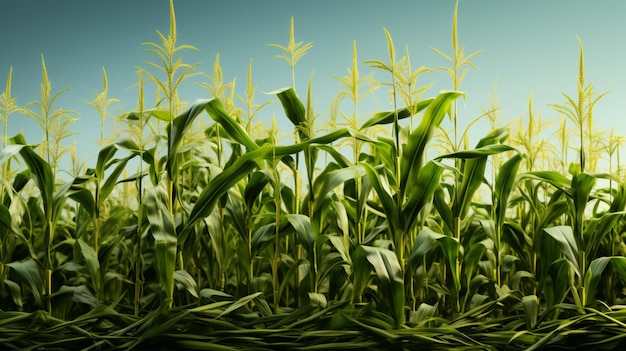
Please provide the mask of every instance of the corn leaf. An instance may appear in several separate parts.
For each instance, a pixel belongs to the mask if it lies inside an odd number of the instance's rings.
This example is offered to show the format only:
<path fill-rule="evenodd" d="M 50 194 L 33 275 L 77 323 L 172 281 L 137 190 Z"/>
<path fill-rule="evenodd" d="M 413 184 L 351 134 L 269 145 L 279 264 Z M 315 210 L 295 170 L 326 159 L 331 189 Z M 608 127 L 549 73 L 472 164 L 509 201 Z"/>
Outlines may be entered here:
<path fill-rule="evenodd" d="M 577 244 L 573 234 L 572 227 L 568 226 L 556 226 L 554 227 L 546 228 L 542 231 L 555 240 L 562 253 L 573 265 L 575 269 L 577 274 L 580 276 L 577 254 L 579 252 Z"/>
<path fill-rule="evenodd" d="M 189 128 L 198 115 L 200 115 L 213 100 L 202 99 L 198 99 L 168 125 L 168 157 L 166 167 L 170 179 L 174 181 L 178 178 L 179 169 L 178 160 L 178 148 L 182 141 L 185 133 Z"/>
<path fill-rule="evenodd" d="M 250 137 L 237 121 L 228 115 L 219 99 L 214 99 L 206 101 L 204 107 L 211 118 L 220 124 L 227 132 L 232 139 L 246 147 L 247 151 L 253 151 L 259 149 L 259 145 Z"/>
<path fill-rule="evenodd" d="M 279 99 L 282 105 L 286 115 L 295 127 L 302 126 L 306 121 L 306 114 L 305 110 L 304 105 L 298 97 L 295 91 L 292 87 L 288 87 L 271 92 L 270 94 L 275 94 Z"/>
<path fill-rule="evenodd" d="M 397 326 L 404 321 L 404 281 L 402 271 L 395 253 L 389 250 L 377 247 L 363 246 L 359 246 L 355 251 L 352 258 L 355 268 L 362 272 L 358 276 L 360 280 L 367 275 L 363 272 L 369 271 L 365 267 L 369 264 L 374 270 L 378 279 L 378 285 L 383 299 L 391 308 L 391 316 L 394 320 Z"/>
<path fill-rule="evenodd" d="M 506 211 L 510 195 L 514 185 L 519 167 L 523 157 L 518 153 L 517 153 L 503 164 L 500 168 L 497 175 L 494 191 L 495 198 L 497 202 L 496 205 L 496 225 L 502 228 L 505 219 Z"/>
<path fill-rule="evenodd" d="M 182 230 L 180 235 L 185 236 L 192 229 L 196 222 L 206 217 L 210 214 L 219 198 L 237 183 L 244 178 L 257 167 L 259 162 L 269 149 L 267 146 L 254 151 L 245 153 L 235 161 L 232 165 L 216 176 L 200 194 L 195 204 L 192 209 L 187 222 Z"/>
<path fill-rule="evenodd" d="M 435 161 L 430 161 L 423 167 L 418 175 L 415 184 L 415 188 L 411 190 L 409 197 L 402 210 L 401 220 L 403 229 L 405 232 L 409 232 L 415 223 L 419 213 L 425 205 L 431 202 L 435 191 L 439 187 L 441 175 L 443 172 L 443 168 L 439 166 Z"/>
<path fill-rule="evenodd" d="M 400 176 L 400 189 L 404 189 L 411 188 L 409 182 L 417 178 L 419 171 L 422 166 L 426 146 L 435 131 L 443 120 L 443 119 L 448 112 L 453 101 L 463 94 L 459 92 L 442 92 L 429 104 L 419 125 L 410 135 L 406 146 L 402 154 Z"/>
<path fill-rule="evenodd" d="M 92 247 L 81 239 L 77 239 L 77 242 L 82 254 L 85 259 L 89 273 L 90 279 L 93 285 L 93 289 L 98 293 L 99 293 L 102 286 L 102 275 L 100 271 L 100 263 L 97 255 L 93 247 Z"/>
<path fill-rule="evenodd" d="M 42 306 L 42 298 L 44 290 L 44 282 L 42 278 L 42 275 L 39 264 L 33 259 L 30 258 L 23 261 L 16 261 L 8 263 L 7 266 L 16 272 L 21 281 L 30 289 L 37 304 Z"/>
<path fill-rule="evenodd" d="M 32 177 L 40 192 L 43 203 L 44 211 L 50 219 L 53 209 L 53 197 L 55 180 L 53 176 L 52 169 L 49 164 L 38 155 L 30 146 L 26 146 L 26 141 L 22 135 L 18 134 L 11 139 L 14 144 L 23 145 L 25 147 L 20 148 L 19 152 L 30 170 Z"/>
<path fill-rule="evenodd" d="M 156 266 L 160 283 L 165 297 L 165 304 L 171 307 L 173 301 L 174 283 L 174 273 L 176 264 L 177 240 L 173 219 L 167 208 L 167 195 L 165 191 L 161 186 L 146 189 L 145 203 L 148 220 L 150 224 L 151 231 L 155 241 L 155 246 Z"/>
<path fill-rule="evenodd" d="M 6 161 L 12 157 L 13 157 L 19 153 L 20 151 L 25 145 L 8 145 L 7 147 L 1 150 L 0 151 L 0 166 L 2 166 Z"/>
<path fill-rule="evenodd" d="M 398 228 L 399 214 L 399 209 L 396 208 L 396 204 L 392 196 L 383 185 L 378 173 L 374 168 L 374 167 L 366 163 L 362 163 L 361 165 L 366 172 L 374 190 L 375 190 L 385 213 L 390 232 L 394 233 L 396 228 Z"/>
<path fill-rule="evenodd" d="M 370 127 L 375 125 L 388 124 L 393 123 L 395 119 L 395 115 L 396 111 L 386 111 L 377 113 L 360 127 L 359 130 L 363 130 Z M 414 113 L 419 113 L 428 107 L 435 99 L 433 98 L 428 98 L 420 101 L 416 105 Z M 398 121 L 412 116 L 410 108 L 405 107 L 397 110 Z"/>

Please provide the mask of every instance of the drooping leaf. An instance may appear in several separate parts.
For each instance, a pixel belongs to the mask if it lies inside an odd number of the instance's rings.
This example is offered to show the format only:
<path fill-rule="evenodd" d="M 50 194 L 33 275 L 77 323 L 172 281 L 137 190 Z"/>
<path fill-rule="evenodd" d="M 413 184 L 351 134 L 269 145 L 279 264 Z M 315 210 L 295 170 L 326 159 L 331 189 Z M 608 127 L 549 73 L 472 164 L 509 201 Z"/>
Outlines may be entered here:
<path fill-rule="evenodd" d="M 165 191 L 161 186 L 146 188 L 145 204 L 147 216 L 155 243 L 156 266 L 160 283 L 165 296 L 165 304 L 171 306 L 173 301 L 174 283 L 174 273 L 176 264 L 177 244 L 178 243 L 173 219 L 167 208 L 167 195 Z"/>
<path fill-rule="evenodd" d="M 7 147 L 1 150 L 0 151 L 0 166 L 2 166 L 6 161 L 12 157 L 13 157 L 19 153 L 20 151 L 25 145 L 8 145 Z"/>
<path fill-rule="evenodd" d="M 572 263 L 576 270 L 576 273 L 580 275 L 577 255 L 579 251 L 571 226 L 556 226 L 554 227 L 545 228 L 543 231 L 556 241 L 557 245 L 561 249 L 561 253 Z"/>
<path fill-rule="evenodd" d="M 7 264 L 7 266 L 14 270 L 25 285 L 30 289 L 37 304 L 42 306 L 42 298 L 44 290 L 44 284 L 39 266 L 35 260 L 29 258 L 23 261 L 15 261 Z"/>
<path fill-rule="evenodd" d="M 368 275 L 372 267 L 378 279 L 378 286 L 382 297 L 391 308 L 391 316 L 394 320 L 397 326 L 404 322 L 404 280 L 401 268 L 397 257 L 393 251 L 377 247 L 366 246 L 360 245 L 353 254 L 352 259 L 354 263 L 354 269 L 361 272 L 354 278 L 363 279 Z"/>
<path fill-rule="evenodd" d="M 393 123 L 395 118 L 394 116 L 396 112 L 394 111 L 389 111 L 385 112 L 381 112 L 377 113 L 360 127 L 359 130 L 363 130 L 370 127 L 375 125 L 388 124 Z M 432 102 L 436 99 L 432 98 L 428 98 L 419 101 L 415 107 L 414 113 L 418 113 L 422 111 L 429 106 L 431 102 Z M 411 116 L 411 111 L 408 107 L 397 110 L 398 120 L 402 120 Z"/>
<path fill-rule="evenodd" d="M 306 121 L 306 114 L 305 110 L 304 105 L 297 95 L 292 87 L 282 89 L 269 93 L 271 94 L 275 94 L 279 99 L 283 107 L 285 114 L 292 123 L 296 127 L 302 126 Z M 307 139 L 306 137 L 301 140 Z"/>
<path fill-rule="evenodd" d="M 253 151 L 259 149 L 259 145 L 255 143 L 252 139 L 235 119 L 228 115 L 219 99 L 211 99 L 213 100 L 208 100 L 204 106 L 210 117 L 220 124 L 227 132 L 232 139 L 245 146 L 248 151 Z"/>

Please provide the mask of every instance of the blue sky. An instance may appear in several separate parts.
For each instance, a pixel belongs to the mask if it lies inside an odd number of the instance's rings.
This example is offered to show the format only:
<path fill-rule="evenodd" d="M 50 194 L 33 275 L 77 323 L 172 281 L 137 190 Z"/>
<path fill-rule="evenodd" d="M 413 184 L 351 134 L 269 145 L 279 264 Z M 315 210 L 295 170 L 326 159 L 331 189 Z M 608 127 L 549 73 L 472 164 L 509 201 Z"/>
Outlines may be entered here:
<path fill-rule="evenodd" d="M 284 61 L 272 57 L 280 52 L 266 44 L 288 44 L 290 18 L 294 15 L 296 41 L 313 42 L 314 46 L 296 65 L 296 89 L 304 100 L 308 79 L 313 74 L 313 97 L 316 113 L 323 118 L 328 116 L 328 105 L 341 88 L 333 75 L 344 76 L 351 64 L 353 43 L 356 39 L 360 63 L 370 59 L 388 60 L 384 26 L 392 34 L 398 57 L 409 47 L 413 67 L 448 67 L 448 62 L 429 49 L 433 46 L 448 54 L 452 52 L 451 27 L 455 1 L 394 0 L 389 2 L 324 0 L 312 1 L 221 1 L 177 0 L 175 4 L 178 28 L 178 43 L 197 46 L 199 52 L 184 52 L 183 57 L 186 63 L 202 62 L 198 69 L 211 74 L 215 55 L 219 52 L 225 80 L 237 79 L 237 93 L 243 96 L 249 59 L 253 58 L 253 74 L 259 101 L 273 97 L 260 94 L 291 85 L 290 70 Z M 507 121 L 526 114 L 529 95 L 533 93 L 534 111 L 547 120 L 558 116 L 547 104 L 565 102 L 562 92 L 575 95 L 579 47 L 576 36 L 581 37 L 585 49 L 586 81 L 592 82 L 598 92 L 611 91 L 597 105 L 594 117 L 600 129 L 615 127 L 617 134 L 626 135 L 623 110 L 626 99 L 626 51 L 617 39 L 626 33 L 626 2 L 614 0 L 589 1 L 579 0 L 526 1 L 460 0 L 458 25 L 459 41 L 467 53 L 483 50 L 473 61 L 480 70 L 469 70 L 461 86 L 467 95 L 461 115 L 461 125 L 479 115 L 489 104 L 489 95 L 500 100 L 502 120 Z M 169 26 L 168 0 L 98 1 L 59 0 L 3 0 L 0 6 L 0 85 L 3 91 L 9 69 L 13 67 L 13 94 L 20 106 L 38 98 L 41 79 L 41 54 L 44 55 L 53 91 L 69 88 L 55 106 L 78 111 L 80 120 L 72 125 L 79 151 L 91 167 L 96 160 L 99 117 L 84 101 L 92 99 L 102 88 L 102 67 L 107 68 L 110 97 L 122 100 L 109 108 L 113 116 L 136 108 L 136 69 L 154 58 L 141 43 L 158 40 L 157 29 L 166 34 Z M 30 143 L 41 141 L 41 132 L 34 122 L 23 116 L 11 115 L 9 137 L 23 131 Z M 363 121 L 377 110 L 390 110 L 387 91 L 382 87 L 360 110 Z M 434 84 L 424 96 L 435 96 L 440 89 L 451 89 L 450 79 L 441 71 L 420 77 L 420 85 Z M 189 81 L 180 88 L 180 99 L 187 101 L 209 97 L 203 89 Z M 372 71 L 376 80 L 388 80 L 386 75 L 360 64 L 362 76 Z M 286 118 L 279 116 L 279 122 L 286 132 L 292 130 Z M 472 134 L 475 141 L 487 131 L 479 126 Z M 194 82 L 203 81 L 199 75 Z M 114 126 L 110 119 L 107 128 Z"/>

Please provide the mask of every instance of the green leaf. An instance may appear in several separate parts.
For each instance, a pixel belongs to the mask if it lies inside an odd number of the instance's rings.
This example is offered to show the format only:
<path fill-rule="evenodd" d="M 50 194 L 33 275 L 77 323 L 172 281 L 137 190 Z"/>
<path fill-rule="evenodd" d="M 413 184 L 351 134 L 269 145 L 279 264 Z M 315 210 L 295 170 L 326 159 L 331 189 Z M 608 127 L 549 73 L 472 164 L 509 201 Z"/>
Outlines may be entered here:
<path fill-rule="evenodd" d="M 375 190 L 387 218 L 387 223 L 388 223 L 390 232 L 395 232 L 395 229 L 398 228 L 399 209 L 396 208 L 396 204 L 392 196 L 383 184 L 378 173 L 374 168 L 374 167 L 366 163 L 362 163 L 361 165 L 366 172 L 374 190 Z"/>
<path fill-rule="evenodd" d="M 257 167 L 261 159 L 268 151 L 269 147 L 265 147 L 246 153 L 240 157 L 230 166 L 221 173 L 217 175 L 201 193 L 192 209 L 187 222 L 181 232 L 182 242 L 186 234 L 192 229 L 196 222 L 208 216 L 211 212 L 216 203 L 222 196 L 225 193 Z"/>
<path fill-rule="evenodd" d="M 474 159 L 492 155 L 497 154 L 508 151 L 516 151 L 516 149 L 511 146 L 503 144 L 490 144 L 470 150 L 464 150 L 451 153 L 439 156 L 435 159 L 440 160 L 446 158 L 471 159 Z"/>
<path fill-rule="evenodd" d="M 18 154 L 25 145 L 8 145 L 7 147 L 1 150 L 0 151 L 0 166 L 2 166 L 6 161 L 12 157 L 13 157 Z"/>
<path fill-rule="evenodd" d="M 460 282 L 460 276 L 457 267 L 457 262 L 459 255 L 459 251 L 461 246 L 459 242 L 456 238 L 448 236 L 442 236 L 437 239 L 442 249 L 445 259 L 446 257 L 448 268 L 453 280 L 453 285 L 455 294 L 452 295 L 457 297 L 461 287 Z"/>
<path fill-rule="evenodd" d="M 272 94 L 276 94 L 279 99 L 288 118 L 296 127 L 301 126 L 306 123 L 306 114 L 304 106 L 292 87 L 285 88 L 269 93 Z M 303 138 L 304 141 L 307 138 Z"/>
<path fill-rule="evenodd" d="M 394 319 L 397 326 L 404 322 L 404 280 L 402 270 L 395 253 L 389 250 L 377 247 L 363 246 L 359 246 L 355 251 L 352 258 L 355 270 L 359 270 L 363 273 L 358 274 L 359 279 L 363 279 L 369 272 L 373 268 L 377 276 L 379 292 L 390 308 L 390 314 Z M 368 262 L 371 268 L 367 269 L 364 259 Z"/>
<path fill-rule="evenodd" d="M 234 302 L 221 313 L 216 317 L 219 318 L 247 305 L 256 298 L 262 295 L 264 293 L 260 292 L 257 292 L 250 295 L 243 297 L 238 300 Z"/>
<path fill-rule="evenodd" d="M 334 142 L 342 138 L 349 136 L 351 133 L 348 129 L 344 128 L 333 131 L 325 135 L 304 141 L 300 143 L 295 144 L 286 146 L 276 146 L 273 153 L 269 153 L 265 158 L 274 156 L 279 157 L 297 153 L 305 150 L 312 146 L 317 145 L 326 145 Z"/>
<path fill-rule="evenodd" d="M 98 257 L 94 249 L 81 239 L 77 239 L 77 242 L 82 254 L 86 261 L 87 266 L 89 273 L 89 277 L 97 294 L 101 292 L 102 283 L 101 279 L 100 264 Z"/>
<path fill-rule="evenodd" d="M 359 130 L 363 130 L 370 127 L 375 125 L 388 124 L 393 123 L 395 119 L 395 115 L 396 111 L 386 111 L 377 113 L 360 127 Z M 419 101 L 416 106 L 414 113 L 418 113 L 422 111 L 430 105 L 435 99 L 433 98 L 429 98 Z M 411 110 L 406 107 L 397 110 L 398 120 L 402 120 L 411 116 Z"/>
<path fill-rule="evenodd" d="M 174 181 L 178 178 L 179 171 L 178 158 L 178 148 L 181 143 L 186 132 L 198 115 L 204 111 L 211 102 L 216 100 L 198 99 L 182 113 L 173 120 L 169 126 L 168 133 L 168 160 L 166 166 L 170 179 Z"/>
<path fill-rule="evenodd" d="M 217 99 L 207 100 L 205 108 L 211 118 L 220 124 L 227 132 L 232 139 L 245 146 L 248 151 L 253 151 L 259 149 L 259 145 L 255 143 L 237 121 L 227 114 L 221 102 Z"/>
<path fill-rule="evenodd" d="M 49 220 L 51 219 L 53 203 L 54 186 L 55 180 L 53 176 L 52 169 L 49 164 L 38 155 L 30 146 L 26 146 L 26 141 L 22 135 L 18 134 L 11 139 L 14 144 L 25 145 L 19 152 L 29 169 L 30 169 L 32 178 L 39 190 L 43 202 L 44 212 Z"/>
<path fill-rule="evenodd" d="M 569 188 L 571 181 L 565 176 L 561 173 L 553 171 L 535 171 L 531 172 L 527 172 L 520 176 L 523 178 L 528 178 L 537 180 L 548 183 L 552 185 L 558 189 L 571 196 L 571 192 Z"/>
<path fill-rule="evenodd" d="M 308 216 L 296 214 L 286 214 L 284 215 L 295 231 L 300 241 L 308 252 L 311 258 L 313 255 L 313 250 L 315 241 L 315 237 L 314 232 L 312 228 L 310 220 Z"/>
<path fill-rule="evenodd" d="M 366 174 L 365 170 L 359 165 L 338 169 L 325 173 L 323 178 L 323 182 L 319 190 L 316 195 L 316 208 L 313 212 L 317 211 L 319 206 L 322 204 L 324 199 L 337 187 L 347 181 L 350 180 L 362 177 Z"/>
<path fill-rule="evenodd" d="M 594 259 L 590 264 L 585 274 L 584 281 L 585 298 L 583 300 L 583 304 L 586 306 L 590 304 L 594 300 L 597 287 L 600 281 L 602 275 L 605 269 L 609 262 L 615 258 L 607 257 L 602 257 Z M 621 260 L 626 259 L 622 257 Z"/>
<path fill-rule="evenodd" d="M 167 208 L 167 194 L 161 186 L 146 188 L 145 204 L 147 216 L 155 243 L 156 266 L 160 283 L 165 296 L 165 304 L 171 307 L 173 301 L 174 281 L 174 273 L 176 264 L 177 240 L 173 219 Z"/>
<path fill-rule="evenodd" d="M 172 121 L 172 117 L 168 111 L 155 109 L 154 109 L 143 111 L 146 113 L 164 122 L 169 123 Z M 138 117 L 135 115 L 131 116 L 130 114 L 127 118 L 132 119 Z"/>
<path fill-rule="evenodd" d="M 444 236 L 443 234 L 434 232 L 433 230 L 428 227 L 424 227 L 418 234 L 415 241 L 409 257 L 409 261 L 412 267 L 418 267 L 421 262 L 422 257 L 432 250 L 436 241 Z"/>
<path fill-rule="evenodd" d="M 497 202 L 496 205 L 496 224 L 501 229 L 504 223 L 508 201 L 515 182 L 519 166 L 522 160 L 522 156 L 518 153 L 517 153 L 503 164 L 500 168 L 497 175 L 494 191 L 494 194 Z"/>
<path fill-rule="evenodd" d="M 173 276 L 175 283 L 179 285 L 191 294 L 194 298 L 199 298 L 199 289 L 198 285 L 196 281 L 190 274 L 190 273 L 185 270 L 179 270 L 174 271 Z"/>
<path fill-rule="evenodd" d="M 579 252 L 573 232 L 571 226 L 556 226 L 554 227 L 546 228 L 542 231 L 555 240 L 562 253 L 573 265 L 577 274 L 580 276 L 577 254 Z"/>
<path fill-rule="evenodd" d="M 0 227 L 3 229 L 7 228 L 8 229 L 12 228 L 12 224 L 11 215 L 8 208 L 3 204 L 0 203 Z"/>
<path fill-rule="evenodd" d="M 411 189 L 408 199 L 402 210 L 401 220 L 403 223 L 403 230 L 408 233 L 412 228 L 418 217 L 418 215 L 424 206 L 432 201 L 433 195 L 438 187 L 439 187 L 441 175 L 443 172 L 443 168 L 439 166 L 435 161 L 430 161 L 423 167 L 417 176 L 414 189 Z"/>
<path fill-rule="evenodd" d="M 453 101 L 464 94 L 458 92 L 442 92 L 429 104 L 419 125 L 410 135 L 406 146 L 402 154 L 400 176 L 400 189 L 412 188 L 410 182 L 416 178 L 422 165 L 425 154 L 425 149 L 427 144 L 449 110 Z"/>
<path fill-rule="evenodd" d="M 15 271 L 22 282 L 29 287 L 37 304 L 42 306 L 42 299 L 44 288 L 44 284 L 38 263 L 34 260 L 29 258 L 23 261 L 14 261 L 6 265 Z"/>
<path fill-rule="evenodd" d="M 533 329 L 537 323 L 538 317 L 539 307 L 539 303 L 538 299 L 536 295 L 528 295 L 523 297 L 521 303 L 523 307 L 526 324 L 526 328 L 529 330 Z"/>

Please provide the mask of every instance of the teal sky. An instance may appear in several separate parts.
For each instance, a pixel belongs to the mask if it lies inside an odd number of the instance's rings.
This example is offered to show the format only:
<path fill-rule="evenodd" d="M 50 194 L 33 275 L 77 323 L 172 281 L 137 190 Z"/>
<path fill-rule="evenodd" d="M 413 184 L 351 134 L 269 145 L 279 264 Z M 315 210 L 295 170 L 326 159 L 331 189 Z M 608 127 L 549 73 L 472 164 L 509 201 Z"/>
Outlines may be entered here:
<path fill-rule="evenodd" d="M 290 69 L 284 61 L 272 57 L 280 52 L 266 44 L 273 43 L 286 45 L 289 39 L 289 20 L 294 15 L 296 41 L 313 42 L 314 46 L 296 65 L 296 89 L 303 100 L 308 79 L 313 73 L 313 97 L 316 113 L 327 119 L 329 102 L 341 89 L 333 75 L 344 76 L 351 65 L 352 43 L 356 39 L 360 63 L 370 59 L 388 60 L 384 27 L 390 31 L 400 58 L 408 45 L 413 66 L 441 67 L 450 64 L 429 48 L 435 47 L 447 54 L 452 52 L 451 27 L 455 1 L 397 0 L 386 2 L 368 0 L 356 1 L 329 0 L 307 1 L 221 1 L 177 0 L 175 4 L 178 28 L 178 44 L 196 45 L 198 52 L 182 52 L 186 63 L 202 62 L 198 69 L 211 74 L 215 55 L 219 53 L 225 81 L 237 78 L 237 93 L 243 96 L 249 59 L 253 58 L 253 75 L 259 102 L 273 97 L 261 94 L 291 85 Z M 461 116 L 461 125 L 481 114 L 481 108 L 488 108 L 490 95 L 499 101 L 503 122 L 527 114 L 528 95 L 533 94 L 534 111 L 546 119 L 559 117 L 547 104 L 565 102 L 562 92 L 575 95 L 579 48 L 576 35 L 582 39 L 585 51 L 586 81 L 593 83 L 597 92 L 611 91 L 596 106 L 594 117 L 600 129 L 615 128 L 617 134 L 626 135 L 623 110 L 626 103 L 626 51 L 617 39 L 626 34 L 626 2 L 614 0 L 587 1 L 583 0 L 534 0 L 520 1 L 460 0 L 458 24 L 459 42 L 466 54 L 483 50 L 473 61 L 481 70 L 469 69 L 460 89 L 467 94 Z M 13 69 L 12 94 L 20 106 L 39 98 L 41 77 L 41 53 L 45 56 L 49 77 L 54 92 L 68 87 L 55 106 L 78 111 L 80 120 L 72 125 L 79 152 L 93 167 L 99 135 L 99 116 L 86 102 L 102 89 L 102 66 L 107 69 L 109 84 L 109 97 L 122 100 L 110 108 L 111 115 L 118 115 L 136 108 L 136 69 L 155 59 L 141 42 L 158 41 L 157 29 L 167 35 L 169 23 L 168 0 L 98 1 L 61 0 L 3 0 L 0 6 L 0 83 L 2 91 L 11 65 Z M 30 143 L 39 143 L 42 134 L 35 123 L 23 116 L 14 113 L 9 120 L 9 137 L 23 131 Z M 390 110 L 387 88 L 382 88 L 360 108 L 362 121 L 378 110 Z M 422 76 L 418 82 L 422 85 L 434 84 L 424 96 L 435 96 L 440 89 L 451 89 L 450 78 L 441 71 Z M 180 99 L 188 101 L 210 96 L 193 82 L 207 81 L 199 76 L 181 86 Z M 373 71 L 375 80 L 387 81 L 387 75 L 360 64 L 361 76 Z M 473 143 L 488 131 L 479 124 L 472 132 Z M 292 130 L 286 118 L 279 114 L 279 121 L 287 132 Z M 277 108 L 261 113 L 269 116 Z M 114 126 L 110 119 L 106 128 Z"/>

